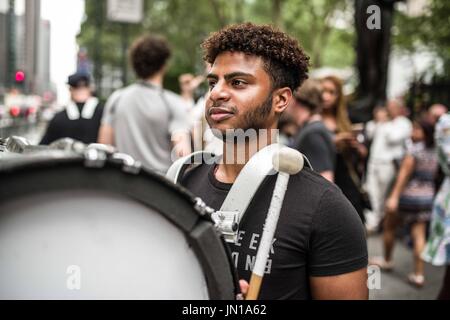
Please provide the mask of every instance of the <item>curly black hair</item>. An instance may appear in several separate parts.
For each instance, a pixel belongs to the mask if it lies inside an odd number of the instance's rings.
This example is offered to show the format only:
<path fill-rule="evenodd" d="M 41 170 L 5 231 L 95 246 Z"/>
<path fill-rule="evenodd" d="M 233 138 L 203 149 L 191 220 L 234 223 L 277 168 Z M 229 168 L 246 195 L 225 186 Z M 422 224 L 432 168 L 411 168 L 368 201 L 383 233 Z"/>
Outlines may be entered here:
<path fill-rule="evenodd" d="M 167 41 L 162 37 L 151 35 L 146 35 L 137 39 L 132 45 L 130 49 L 130 61 L 137 76 L 142 79 L 146 79 L 157 73 L 164 66 L 172 54 Z"/>
<path fill-rule="evenodd" d="M 259 56 L 263 59 L 265 71 L 271 76 L 273 89 L 284 87 L 289 87 L 293 92 L 308 76 L 309 58 L 300 46 L 297 40 L 270 25 L 257 25 L 249 23 L 231 25 L 217 32 L 213 33 L 201 44 L 204 51 L 204 60 L 212 64 L 219 54 L 226 51 L 242 52 L 248 54 Z"/>

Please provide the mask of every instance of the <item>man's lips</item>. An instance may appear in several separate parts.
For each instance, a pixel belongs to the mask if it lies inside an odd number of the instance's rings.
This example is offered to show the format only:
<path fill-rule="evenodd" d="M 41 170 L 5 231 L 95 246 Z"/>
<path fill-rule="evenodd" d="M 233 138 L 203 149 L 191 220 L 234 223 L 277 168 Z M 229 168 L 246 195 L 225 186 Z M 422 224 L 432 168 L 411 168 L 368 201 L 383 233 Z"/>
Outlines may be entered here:
<path fill-rule="evenodd" d="M 219 122 L 232 117 L 234 114 L 234 112 L 228 109 L 219 107 L 214 107 L 209 110 L 209 113 L 212 120 L 216 122 Z"/>

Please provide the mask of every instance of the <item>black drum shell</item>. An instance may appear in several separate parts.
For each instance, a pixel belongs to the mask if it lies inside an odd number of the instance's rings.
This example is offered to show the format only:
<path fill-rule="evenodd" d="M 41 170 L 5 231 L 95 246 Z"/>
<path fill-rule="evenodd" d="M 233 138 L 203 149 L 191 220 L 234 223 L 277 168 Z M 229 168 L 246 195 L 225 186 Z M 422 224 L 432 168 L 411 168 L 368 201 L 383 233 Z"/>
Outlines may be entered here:
<path fill-rule="evenodd" d="M 227 245 L 215 229 L 210 218 L 206 215 L 201 215 L 194 207 L 196 203 L 195 197 L 182 187 L 173 184 L 162 176 L 156 173 L 142 169 L 136 175 L 122 171 L 122 164 L 107 160 L 101 168 L 94 168 L 85 166 L 85 160 L 83 156 L 73 153 L 54 150 L 25 155 L 8 155 L 0 160 L 0 203 L 18 197 L 22 197 L 44 191 L 57 191 L 78 189 L 108 191 L 120 194 L 143 204 L 157 211 L 183 232 L 197 257 L 204 273 L 207 282 L 210 299 L 234 299 L 239 291 L 236 274 L 230 256 Z"/>

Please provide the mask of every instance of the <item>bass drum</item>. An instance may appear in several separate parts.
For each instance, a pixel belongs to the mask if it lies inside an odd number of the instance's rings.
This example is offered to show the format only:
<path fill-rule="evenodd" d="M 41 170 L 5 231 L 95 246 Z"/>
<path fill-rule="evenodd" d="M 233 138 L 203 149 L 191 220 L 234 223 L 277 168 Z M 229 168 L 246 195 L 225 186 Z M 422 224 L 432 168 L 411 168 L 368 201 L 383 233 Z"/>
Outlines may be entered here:
<path fill-rule="evenodd" d="M 0 299 L 165 299 L 169 300 L 226 299 L 235 299 L 239 289 L 235 271 L 226 244 L 218 233 L 201 203 L 189 193 L 158 175 L 141 169 L 130 164 L 130 159 L 123 155 L 106 158 L 96 155 L 90 158 L 74 153 L 52 150 L 47 150 L 25 155 L 3 153 L 0 163 Z"/>

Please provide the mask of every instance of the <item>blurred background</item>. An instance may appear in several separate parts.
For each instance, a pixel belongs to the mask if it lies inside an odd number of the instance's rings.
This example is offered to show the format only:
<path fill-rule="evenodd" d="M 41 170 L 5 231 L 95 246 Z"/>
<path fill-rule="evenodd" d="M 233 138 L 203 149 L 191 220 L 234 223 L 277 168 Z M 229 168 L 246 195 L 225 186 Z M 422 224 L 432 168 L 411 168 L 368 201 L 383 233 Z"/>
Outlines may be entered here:
<path fill-rule="evenodd" d="M 173 53 L 165 80 L 165 88 L 180 92 L 178 77 L 186 73 L 198 75 L 205 71 L 199 43 L 210 33 L 232 23 L 248 21 L 274 24 L 298 39 L 311 58 L 313 77 L 336 75 L 344 81 L 344 92 L 349 100 L 349 112 L 353 122 L 371 121 L 373 108 L 391 98 L 403 98 L 411 115 L 419 114 L 435 102 L 450 106 L 450 1 L 442 0 L 194 0 L 0 0 L 0 138 L 19 134 L 34 143 L 39 141 L 49 120 L 70 100 L 66 77 L 77 71 L 86 72 L 92 76 L 95 94 L 103 103 L 113 91 L 133 82 L 135 78 L 128 64 L 127 49 L 134 39 L 147 32 L 163 35 L 169 40 Z M 382 290 L 372 290 L 372 298 L 432 298 L 436 296 L 443 273 L 441 269 L 427 266 L 427 275 L 431 284 L 422 290 L 413 290 L 394 274 L 385 275 L 382 281 Z M 405 267 L 410 263 L 406 243 L 397 253 Z M 374 3 L 380 11 L 364 12 L 357 9 Z M 380 250 L 373 244 L 380 239 L 370 238 L 369 249 L 374 254 Z M 373 29 L 369 28 L 371 18 Z"/>

